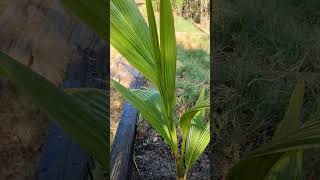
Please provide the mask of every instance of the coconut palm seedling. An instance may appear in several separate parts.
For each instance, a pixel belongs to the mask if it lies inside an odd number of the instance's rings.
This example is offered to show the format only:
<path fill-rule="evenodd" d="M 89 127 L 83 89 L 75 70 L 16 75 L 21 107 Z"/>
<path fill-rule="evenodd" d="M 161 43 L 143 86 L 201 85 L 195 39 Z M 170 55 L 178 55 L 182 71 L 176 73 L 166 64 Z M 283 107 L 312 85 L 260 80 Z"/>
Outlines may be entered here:
<path fill-rule="evenodd" d="M 109 130 L 108 125 L 109 121 L 108 112 L 108 98 L 106 90 L 94 89 L 87 89 L 83 88 L 68 90 L 63 90 L 57 87 L 41 76 L 4 53 L 0 52 L 0 76 L 4 76 L 14 82 L 18 88 L 35 102 L 42 110 L 46 111 L 53 121 L 57 122 L 64 131 L 66 132 L 99 162 L 105 170 L 108 168 L 109 146 L 108 140 Z M 106 15 L 107 3 L 102 0 L 93 0 L 87 3 L 89 1 L 73 0 L 63 0 L 62 2 L 78 16 L 82 19 L 105 40 L 107 40 Z"/>
<path fill-rule="evenodd" d="M 176 99 L 175 93 L 176 66 L 176 43 L 174 23 L 170 0 L 160 0 L 160 33 L 158 34 L 153 7 L 151 0 L 146 0 L 146 4 L 148 20 L 147 24 L 133 0 L 111 0 L 110 5 L 110 39 L 111 43 L 127 60 L 130 64 L 140 71 L 142 75 L 152 83 L 155 89 L 145 90 L 130 90 L 124 87 L 115 80 L 111 80 L 111 85 L 130 103 L 140 112 L 149 123 L 161 136 L 171 149 L 175 160 L 176 166 L 177 179 L 185 179 L 192 166 L 203 152 L 208 144 L 210 139 L 210 134 L 209 121 L 205 121 L 205 110 L 209 108 L 209 100 L 205 98 L 205 90 L 201 91 L 199 98 L 193 107 L 187 111 L 180 117 L 179 126 L 183 133 L 181 148 L 178 143 L 177 126 L 175 113 Z"/>
<path fill-rule="evenodd" d="M 270 143 L 264 145 L 253 152 L 246 156 L 235 165 L 232 168 L 229 172 L 226 179 L 229 180 L 240 180 L 244 179 L 249 180 L 284 180 L 288 179 L 293 180 L 301 180 L 303 149 L 316 148 L 320 148 L 320 111 L 303 124 L 301 121 L 301 111 L 303 103 L 305 87 L 305 83 L 301 80 L 297 84 L 292 94 L 287 111 L 283 119 L 278 126 Z"/>

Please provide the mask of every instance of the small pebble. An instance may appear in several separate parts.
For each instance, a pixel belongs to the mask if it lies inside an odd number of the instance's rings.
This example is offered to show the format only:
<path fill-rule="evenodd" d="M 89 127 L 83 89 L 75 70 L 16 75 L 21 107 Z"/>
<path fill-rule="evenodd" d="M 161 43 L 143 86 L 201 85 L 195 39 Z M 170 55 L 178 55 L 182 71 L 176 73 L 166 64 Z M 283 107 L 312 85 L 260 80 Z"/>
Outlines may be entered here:
<path fill-rule="evenodd" d="M 153 137 L 153 142 L 155 142 L 159 139 L 157 137 Z"/>

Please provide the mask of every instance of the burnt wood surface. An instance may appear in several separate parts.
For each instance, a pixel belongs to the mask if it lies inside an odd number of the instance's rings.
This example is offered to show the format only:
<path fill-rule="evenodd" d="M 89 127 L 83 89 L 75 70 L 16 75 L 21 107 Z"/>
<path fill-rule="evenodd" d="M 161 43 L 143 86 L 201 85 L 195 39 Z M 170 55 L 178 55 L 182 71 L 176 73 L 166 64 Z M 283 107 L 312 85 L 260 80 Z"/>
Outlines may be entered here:
<path fill-rule="evenodd" d="M 133 155 L 133 150 L 136 128 L 136 124 L 138 112 L 132 105 L 125 101 L 121 117 L 112 147 L 110 161 L 110 180 L 126 180 L 130 179 L 132 173 Z M 136 77 L 132 82 L 130 86 L 131 89 L 135 89 L 139 88 L 143 86 L 143 77 Z"/>

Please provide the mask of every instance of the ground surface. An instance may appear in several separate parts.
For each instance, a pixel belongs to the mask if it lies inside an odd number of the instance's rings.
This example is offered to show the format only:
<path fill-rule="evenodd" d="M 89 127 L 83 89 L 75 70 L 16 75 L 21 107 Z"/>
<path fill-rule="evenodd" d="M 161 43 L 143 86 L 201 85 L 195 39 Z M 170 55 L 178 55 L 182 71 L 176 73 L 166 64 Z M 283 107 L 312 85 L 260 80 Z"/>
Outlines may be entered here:
<path fill-rule="evenodd" d="M 148 123 L 144 120 L 139 120 L 137 124 L 137 131 L 134 149 L 134 162 L 133 179 L 140 180 L 147 179 L 145 180 L 158 179 L 175 179 L 175 165 L 174 160 L 172 156 L 170 148 L 166 145 L 162 139 Z M 206 180 L 210 178 L 210 170 L 209 163 L 210 163 L 208 155 L 209 151 L 205 151 L 199 159 L 197 163 L 193 166 L 192 170 L 189 172 L 188 179 L 201 180 Z"/>
<path fill-rule="evenodd" d="M 42 152 L 42 147 L 46 140 L 47 131 L 49 122 L 47 117 L 27 99 L 19 93 L 13 85 L 0 77 L 0 120 L 1 124 L 0 129 L 0 180 L 33 180 L 34 178 L 36 168 Z"/>
<path fill-rule="evenodd" d="M 111 89 L 110 92 L 110 112 L 110 142 L 112 145 L 116 132 L 120 119 L 123 108 L 124 100 L 122 96 L 113 89 Z"/>

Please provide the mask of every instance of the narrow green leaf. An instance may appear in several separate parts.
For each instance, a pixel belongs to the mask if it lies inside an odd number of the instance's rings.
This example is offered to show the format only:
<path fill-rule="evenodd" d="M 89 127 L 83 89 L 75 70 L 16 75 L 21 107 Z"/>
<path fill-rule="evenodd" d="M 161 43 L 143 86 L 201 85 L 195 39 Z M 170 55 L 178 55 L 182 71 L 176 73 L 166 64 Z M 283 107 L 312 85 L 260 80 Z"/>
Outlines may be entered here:
<path fill-rule="evenodd" d="M 121 1 L 115 0 L 111 0 L 110 8 L 111 22 L 111 43 L 128 61 L 132 65 L 142 73 L 159 91 L 161 99 L 160 102 L 163 107 L 164 118 L 164 122 L 169 129 L 170 141 L 174 144 L 173 149 L 174 154 L 178 153 L 178 145 L 174 118 L 175 102 L 175 87 L 176 65 L 176 46 L 175 33 L 172 12 L 171 5 L 169 0 L 164 0 L 160 2 L 160 49 L 155 19 L 151 1 L 147 1 L 147 8 L 149 27 L 146 23 L 133 0 L 125 0 Z"/>
<path fill-rule="evenodd" d="M 264 175 L 268 173 L 269 169 L 273 166 L 282 155 L 284 153 L 280 153 L 278 154 L 274 154 L 270 156 L 267 157 L 269 158 L 262 157 L 253 157 L 247 156 L 243 159 L 242 159 L 235 165 L 232 168 L 228 173 L 226 179 L 229 180 L 244 180 L 242 179 L 249 180 L 262 180 L 266 177 Z"/>
<path fill-rule="evenodd" d="M 242 160 L 232 168 L 227 177 L 232 180 L 242 178 L 250 180 L 261 179 L 266 179 L 270 180 L 285 177 L 292 177 L 289 179 L 299 179 L 301 174 L 302 162 L 302 148 L 309 148 L 317 144 L 317 142 L 308 142 L 306 141 L 298 143 L 297 132 L 304 133 L 309 132 L 306 130 L 302 131 L 300 117 L 301 109 L 303 104 L 304 90 L 304 81 L 299 81 L 294 90 L 290 99 L 288 109 L 283 119 L 279 125 L 275 133 L 271 142 L 255 151 Z M 316 132 L 311 132 L 316 129 L 310 128 L 310 136 L 302 136 L 299 138 L 313 138 Z M 260 166 L 257 166 L 256 162 L 260 162 Z"/>
<path fill-rule="evenodd" d="M 110 41 L 113 47 L 125 57 L 129 63 L 143 74 L 146 78 L 150 80 L 155 87 L 157 87 L 157 81 L 154 60 L 153 51 L 154 51 L 149 29 L 144 19 L 136 5 L 134 1 L 130 0 L 111 0 L 110 5 Z"/>
<path fill-rule="evenodd" d="M 252 153 L 253 156 L 261 156 L 268 155 L 281 152 L 287 152 L 287 151 L 303 149 L 318 148 L 320 147 L 320 122 L 316 122 L 307 126 L 304 126 L 301 128 L 288 134 L 286 137 L 280 138 L 271 142 L 270 143 L 259 148 Z"/>
<path fill-rule="evenodd" d="M 81 104 L 71 96 L 67 94 L 33 71 L 6 55 L 0 52 L 0 69 L 3 69 L 6 73 L 7 77 L 11 80 L 30 97 L 33 99 L 36 104 L 50 115 L 52 119 L 58 123 L 63 130 L 67 133 L 85 149 L 106 168 L 108 167 L 108 157 L 107 128 L 106 124 L 101 121 L 97 120 L 97 116 L 88 112 L 87 106 Z M 104 120 L 108 122 L 108 119 Z"/>
<path fill-rule="evenodd" d="M 126 88 L 119 83 L 114 80 L 110 80 L 111 86 L 115 88 L 123 97 L 143 115 L 153 128 L 163 137 L 167 144 L 168 143 L 172 148 L 173 144 L 172 141 L 170 137 L 169 127 L 166 125 L 163 113 L 162 107 L 160 104 L 160 98 L 159 94 L 155 91 L 149 90 L 135 90 L 131 91 Z"/>
<path fill-rule="evenodd" d="M 108 34 L 108 30 L 107 26 L 108 20 L 107 21 L 108 10 L 109 4 L 108 6 L 109 1 L 107 0 L 89 0 L 91 1 L 85 0 L 61 0 L 62 4 L 65 6 L 70 10 L 78 17 L 82 20 L 94 30 L 101 37 L 105 40 L 107 40 Z"/>
<path fill-rule="evenodd" d="M 210 122 L 205 122 L 204 118 L 205 116 L 204 110 L 198 112 L 196 116 L 195 115 L 192 121 L 192 124 L 188 133 L 186 145 L 185 165 L 186 169 L 185 174 L 187 175 L 188 172 L 198 159 L 205 149 L 209 143 L 210 139 Z"/>
<path fill-rule="evenodd" d="M 299 81 L 294 90 L 290 99 L 289 106 L 287 111 L 283 119 L 278 126 L 274 135 L 273 138 L 274 139 L 285 136 L 291 131 L 295 130 L 301 127 L 302 123 L 300 120 L 300 116 L 303 103 L 304 95 L 304 81 Z"/>
<path fill-rule="evenodd" d="M 155 20 L 154 11 L 152 5 L 152 1 L 150 0 L 146 0 L 147 12 L 148 16 L 148 20 L 150 32 L 151 38 L 153 44 L 154 54 L 155 64 L 157 65 L 157 69 L 161 69 L 160 64 L 161 57 L 160 56 L 160 51 L 158 35 L 156 22 Z"/>
<path fill-rule="evenodd" d="M 73 98 L 79 102 L 79 105 L 83 106 L 83 109 L 87 110 L 87 114 L 88 113 L 92 114 L 98 122 L 99 123 L 104 126 L 109 127 L 109 107 L 108 109 L 109 103 L 107 102 L 108 98 L 107 91 L 105 90 L 86 88 L 80 88 L 70 93 L 73 97 Z"/>
<path fill-rule="evenodd" d="M 284 153 L 273 166 L 266 176 L 265 180 L 275 180 L 282 179 L 299 180 L 301 179 L 302 163 L 302 151 L 294 151 L 292 152 Z"/>
<path fill-rule="evenodd" d="M 5 76 L 6 74 L 4 70 L 0 68 L 0 75 Z"/>
<path fill-rule="evenodd" d="M 207 124 L 204 118 L 205 114 L 205 110 L 210 107 L 209 101 L 205 99 L 205 89 L 203 88 L 196 103 L 194 107 L 190 109 L 183 114 L 180 119 L 180 127 L 183 133 L 183 139 L 181 151 L 181 157 L 185 159 L 185 165 L 186 169 L 185 174 L 187 174 L 192 165 L 195 163 L 204 150 L 208 144 L 210 140 L 210 129 L 209 120 Z"/>
<path fill-rule="evenodd" d="M 205 101 L 205 88 L 203 87 L 200 92 L 199 98 L 198 99 L 196 103 L 196 105 L 198 105 Z"/>
<path fill-rule="evenodd" d="M 171 4 L 170 0 L 160 0 L 160 36 L 161 58 L 161 77 L 162 75 L 161 81 L 163 84 L 161 88 L 163 88 L 163 99 L 168 117 L 172 117 L 175 109 L 176 100 L 175 93 L 176 66 L 176 41 L 174 23 L 172 12 Z M 173 120 L 172 122 L 172 128 L 176 128 Z"/>
<path fill-rule="evenodd" d="M 197 103 L 197 105 L 187 111 L 181 116 L 180 121 L 180 126 L 183 132 L 184 136 L 185 138 L 187 134 L 191 124 L 191 122 L 194 117 L 199 111 L 204 110 L 210 108 L 210 104 L 209 101 L 203 101 L 205 102 Z"/>
<path fill-rule="evenodd" d="M 289 132 L 296 130 L 303 124 L 300 120 L 300 116 L 303 103 L 304 95 L 304 81 L 299 81 L 294 90 L 290 99 L 289 106 L 284 118 L 280 123 L 273 137 L 275 139 L 287 136 Z M 302 150 L 298 150 L 294 151 L 285 152 L 274 165 L 266 176 L 268 180 L 288 178 L 290 179 L 297 180 L 301 178 L 302 164 L 302 154 L 303 154 Z"/>

